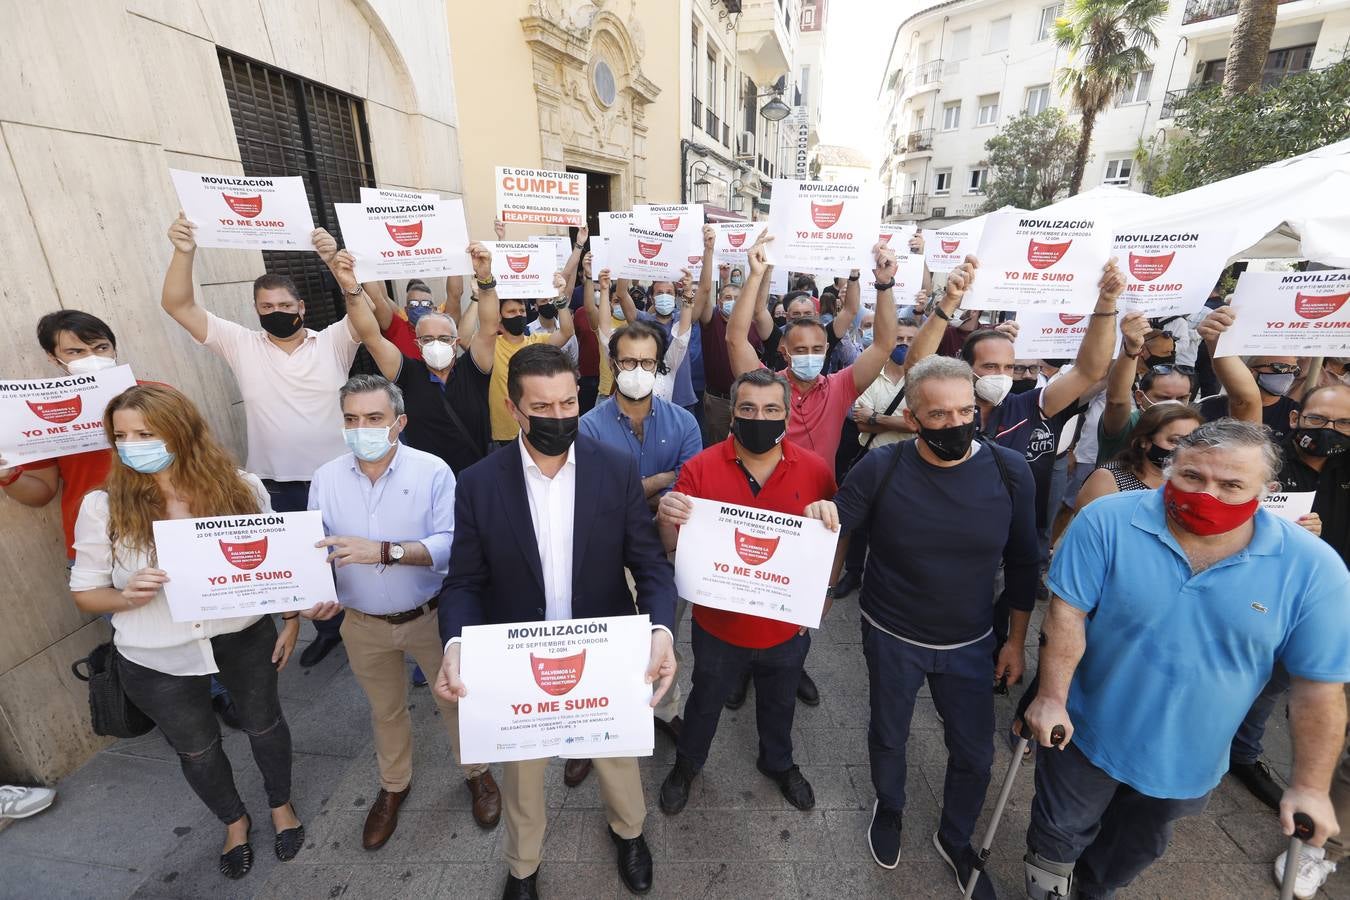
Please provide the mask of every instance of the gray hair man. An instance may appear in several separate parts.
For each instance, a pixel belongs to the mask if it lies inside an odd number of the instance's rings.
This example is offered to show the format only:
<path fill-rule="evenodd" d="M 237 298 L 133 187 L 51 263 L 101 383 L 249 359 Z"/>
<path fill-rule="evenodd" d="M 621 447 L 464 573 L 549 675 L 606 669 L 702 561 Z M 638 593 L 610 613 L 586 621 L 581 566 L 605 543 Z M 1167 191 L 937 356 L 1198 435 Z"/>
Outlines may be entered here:
<path fill-rule="evenodd" d="M 1291 674 L 1290 719 L 1295 748 L 1292 778 L 1279 807 L 1284 832 L 1292 834 L 1294 811 L 1307 812 L 1317 825 L 1311 844 L 1317 847 L 1339 830 L 1327 791 L 1343 744 L 1347 713 L 1341 684 L 1350 679 L 1350 575 L 1336 551 L 1297 525 L 1258 507 L 1278 469 L 1281 457 L 1260 426 L 1226 418 L 1205 424 L 1178 441 L 1161 490 L 1105 496 L 1082 511 L 1067 531 L 1048 575 L 1053 597 L 1044 628 L 1047 642 L 1041 654 L 1039 695 L 1027 710 L 1026 722 L 1038 743 L 1049 749 L 1056 727 L 1064 729 L 1057 748 L 1039 753 L 1026 860 L 1028 894 L 1034 898 L 1068 895 L 1072 885 L 1083 898 L 1109 897 L 1164 854 L 1176 819 L 1199 812 L 1228 767 L 1229 740 L 1278 662 Z"/>

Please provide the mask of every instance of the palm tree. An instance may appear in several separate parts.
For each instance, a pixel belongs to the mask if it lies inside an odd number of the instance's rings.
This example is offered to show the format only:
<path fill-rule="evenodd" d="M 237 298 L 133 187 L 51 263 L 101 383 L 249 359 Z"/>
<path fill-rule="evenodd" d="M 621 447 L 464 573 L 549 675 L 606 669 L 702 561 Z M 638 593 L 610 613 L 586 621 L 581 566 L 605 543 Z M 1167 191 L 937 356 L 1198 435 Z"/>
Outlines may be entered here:
<path fill-rule="evenodd" d="M 1260 86 L 1266 61 L 1268 57 L 1277 17 L 1278 0 L 1240 0 L 1233 32 L 1225 64 L 1222 90 L 1225 95 L 1235 95 Z"/>
<path fill-rule="evenodd" d="M 1081 131 L 1074 162 L 1069 194 L 1074 195 L 1080 191 L 1096 119 L 1122 90 L 1132 84 L 1137 73 L 1150 66 L 1149 52 L 1159 44 L 1155 29 L 1167 11 L 1169 0 L 1068 0 L 1065 17 L 1055 23 L 1055 40 L 1069 51 L 1069 64 L 1060 71 L 1060 86 L 1081 110 Z"/>

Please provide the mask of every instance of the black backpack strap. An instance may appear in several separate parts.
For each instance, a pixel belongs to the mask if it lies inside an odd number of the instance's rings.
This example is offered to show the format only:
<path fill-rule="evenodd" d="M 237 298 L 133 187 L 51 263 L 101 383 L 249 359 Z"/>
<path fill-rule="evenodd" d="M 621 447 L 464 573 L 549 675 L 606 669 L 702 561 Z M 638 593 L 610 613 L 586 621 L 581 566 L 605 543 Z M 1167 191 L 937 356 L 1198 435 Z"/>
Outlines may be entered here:
<path fill-rule="evenodd" d="M 1014 490 L 1009 472 L 1006 463 L 998 451 L 998 445 L 989 441 L 988 446 L 995 463 L 998 468 L 1001 480 L 1009 497 L 1010 501 L 1015 502 Z"/>
<path fill-rule="evenodd" d="M 899 404 L 904 399 L 905 393 L 905 387 L 903 383 L 882 415 L 889 416 L 893 415 Z M 874 432 L 869 435 L 868 439 L 861 447 L 862 452 L 868 451 L 877 437 L 878 432 Z"/>

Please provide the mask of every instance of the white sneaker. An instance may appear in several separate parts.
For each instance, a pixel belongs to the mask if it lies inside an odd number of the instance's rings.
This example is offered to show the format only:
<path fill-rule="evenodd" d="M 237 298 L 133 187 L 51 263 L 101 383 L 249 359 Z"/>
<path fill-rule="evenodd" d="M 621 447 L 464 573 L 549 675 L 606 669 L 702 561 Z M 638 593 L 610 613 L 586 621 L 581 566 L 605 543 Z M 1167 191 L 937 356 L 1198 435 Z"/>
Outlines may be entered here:
<path fill-rule="evenodd" d="M 1327 880 L 1337 869 L 1337 865 L 1325 859 L 1325 848 L 1303 845 L 1299 857 L 1299 866 L 1295 884 L 1294 895 L 1301 900 L 1312 900 Z M 1286 865 L 1287 850 L 1276 858 L 1273 864 L 1274 877 L 1277 884 L 1282 884 Z"/>
<path fill-rule="evenodd" d="M 53 803 L 56 797 L 56 791 L 47 788 L 0 785 L 0 818 L 25 818 L 45 810 Z"/>

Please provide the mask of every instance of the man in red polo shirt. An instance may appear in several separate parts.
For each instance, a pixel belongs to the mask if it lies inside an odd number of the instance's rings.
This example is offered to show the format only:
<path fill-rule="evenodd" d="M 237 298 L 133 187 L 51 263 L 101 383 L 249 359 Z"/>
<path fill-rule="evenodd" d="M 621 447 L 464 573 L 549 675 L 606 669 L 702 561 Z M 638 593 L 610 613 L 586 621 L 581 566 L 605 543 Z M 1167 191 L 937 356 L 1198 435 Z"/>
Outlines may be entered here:
<path fill-rule="evenodd" d="M 810 639 L 806 628 L 776 620 L 695 605 L 691 637 L 694 656 L 693 687 L 686 704 L 675 764 L 661 787 L 660 806 L 668 814 L 677 814 L 686 805 L 692 780 L 705 763 L 725 701 L 749 670 L 756 684 L 756 715 L 760 743 L 757 768 L 777 784 L 787 801 L 802 811 L 814 807 L 814 792 L 793 761 L 791 733 L 797 689 Z M 836 489 L 831 466 L 783 437 L 790 428 L 790 386 L 784 377 L 759 367 L 740 375 L 730 387 L 733 418 L 730 437 L 686 461 L 673 491 L 661 498 L 657 519 L 667 551 L 675 549 L 680 526 L 689 520 L 691 496 L 789 514 L 820 518 L 838 528 L 830 500 Z"/>

